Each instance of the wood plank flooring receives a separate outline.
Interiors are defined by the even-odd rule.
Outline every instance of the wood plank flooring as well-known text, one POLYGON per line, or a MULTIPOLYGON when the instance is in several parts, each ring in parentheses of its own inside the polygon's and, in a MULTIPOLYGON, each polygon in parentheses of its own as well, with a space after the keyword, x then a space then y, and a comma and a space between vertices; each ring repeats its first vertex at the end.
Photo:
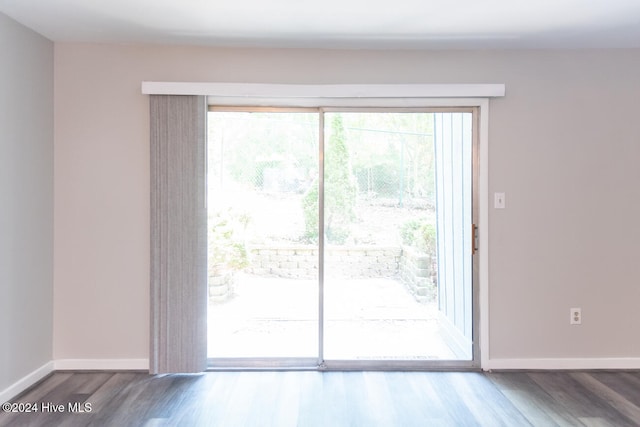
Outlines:
MULTIPOLYGON (((640 426, 640 371, 614 371, 507 372, 495 373, 461 372, 290 372, 210 372, 201 374, 151 376, 145 373, 119 372, 74 373, 56 372, 11 402, 35 405, 39 412, 25 413, 0 413, 0 426, 232 426, 278 426, 385 426, 611 426, 640 426)), ((16 409, 35 409, 28 405, 16 409)))

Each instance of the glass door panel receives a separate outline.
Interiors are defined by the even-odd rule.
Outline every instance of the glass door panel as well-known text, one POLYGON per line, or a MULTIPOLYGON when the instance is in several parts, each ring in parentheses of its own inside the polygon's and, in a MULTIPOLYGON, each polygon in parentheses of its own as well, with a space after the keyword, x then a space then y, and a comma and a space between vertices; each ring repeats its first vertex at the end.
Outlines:
MULTIPOLYGON (((324 239, 324 356, 325 360, 456 360, 461 358, 450 345, 438 299, 438 226, 436 181, 445 177, 437 175, 434 140, 434 113, 325 112, 324 239)), ((456 178, 456 182, 470 178, 470 174, 456 178)), ((462 198, 470 204, 470 193, 462 198)), ((471 168, 470 157, 466 168, 471 168)), ((471 148, 470 138, 466 143, 471 148)))
POLYGON ((318 257, 317 244, 307 233, 307 223, 318 223, 318 215, 305 208, 318 193, 318 135, 319 121, 317 113, 283 112, 210 112, 208 148, 209 280, 208 358, 318 358, 318 257))

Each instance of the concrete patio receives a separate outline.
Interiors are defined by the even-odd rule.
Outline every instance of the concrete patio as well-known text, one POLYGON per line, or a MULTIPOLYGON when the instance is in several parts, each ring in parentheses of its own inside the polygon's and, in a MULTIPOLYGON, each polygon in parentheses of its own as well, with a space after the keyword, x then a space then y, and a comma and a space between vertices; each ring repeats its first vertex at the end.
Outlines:
MULTIPOLYGON (((410 294, 404 284, 392 278, 346 279, 329 279, 325 280, 324 359, 329 360, 454 360, 456 356, 443 339, 438 320, 438 311, 435 303, 420 303, 410 294)), ((225 302, 209 303, 208 356, 212 358, 318 357, 318 281, 265 277, 243 274, 238 279, 234 296, 225 302)))

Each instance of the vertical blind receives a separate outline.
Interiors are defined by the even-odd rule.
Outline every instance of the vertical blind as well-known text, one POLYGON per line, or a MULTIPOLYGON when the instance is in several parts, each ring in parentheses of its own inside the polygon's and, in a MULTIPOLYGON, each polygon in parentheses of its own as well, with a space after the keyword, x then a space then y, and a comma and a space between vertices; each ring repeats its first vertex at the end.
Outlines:
POLYGON ((471 359, 473 355, 473 309, 472 305, 473 289, 472 253, 471 248, 473 214, 472 210, 473 194, 472 158, 473 154, 473 113, 457 113, 434 113, 434 135, 436 178, 436 195, 438 274, 438 303, 443 327, 447 330, 448 345, 457 353, 457 357, 464 359, 471 359))
POLYGON ((150 95, 151 172, 151 322, 150 374, 202 372, 206 367, 206 321, 207 301, 206 278, 207 267, 205 178, 206 170, 206 97, 198 96, 150 95))

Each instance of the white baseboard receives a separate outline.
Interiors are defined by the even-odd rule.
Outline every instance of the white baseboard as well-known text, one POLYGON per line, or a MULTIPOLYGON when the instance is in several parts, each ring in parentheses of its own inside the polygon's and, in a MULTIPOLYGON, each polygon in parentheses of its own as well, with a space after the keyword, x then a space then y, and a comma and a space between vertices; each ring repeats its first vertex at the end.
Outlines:
POLYGON ((21 393, 51 373, 55 371, 76 370, 80 371, 85 370, 111 371, 116 370, 143 370, 147 371, 149 368, 149 359, 60 359, 48 362, 39 368, 25 376, 0 392, 0 404, 5 402, 21 393))
POLYGON ((58 371, 73 370, 149 370, 149 359, 59 359, 54 361, 54 369, 58 371))
POLYGON ((486 364, 482 369, 486 371, 489 370, 593 370, 604 370, 608 369, 615 370, 621 370, 628 369, 633 370, 640 369, 640 358, 541 358, 539 359, 489 359, 486 364))
POLYGON ((6 402, 24 391, 54 371, 54 364, 52 361, 45 364, 22 378, 4 390, 0 391, 0 403, 6 402))

